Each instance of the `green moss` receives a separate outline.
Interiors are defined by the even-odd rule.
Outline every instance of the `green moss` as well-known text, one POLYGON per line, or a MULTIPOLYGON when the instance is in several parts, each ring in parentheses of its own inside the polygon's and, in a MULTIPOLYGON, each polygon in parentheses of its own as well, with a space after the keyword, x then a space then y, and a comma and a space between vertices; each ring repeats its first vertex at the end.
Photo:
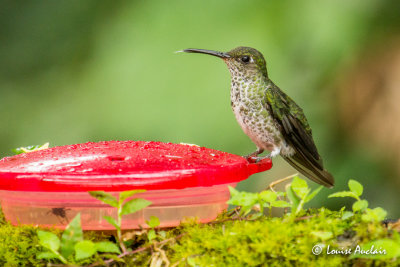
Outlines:
MULTIPOLYGON (((342 212, 332 212, 325 209, 310 211, 306 218, 301 220, 293 220, 288 217, 278 218, 266 218, 255 221, 227 221, 222 224, 210 225, 190 225, 181 230, 188 233, 178 243, 171 247, 170 256, 173 263, 183 258, 200 266, 291 266, 295 265, 304 266, 308 265, 323 266, 336 266, 360 264, 379 266, 396 266, 400 265, 400 259, 394 260, 350 259, 350 255, 326 255, 326 246, 320 255, 313 255, 312 248, 318 244, 330 245, 330 251, 334 249, 341 250, 350 248, 354 251, 357 244, 361 245, 369 241, 387 237, 392 238, 391 231, 376 223, 365 223, 361 221, 361 216, 356 215, 351 222, 341 220, 342 212)), ((183 262, 180 266, 186 266, 183 262)))
MULTIPOLYGON (((0 212, 0 266, 46 266, 48 261, 42 260, 38 260, 35 255, 47 250, 40 245, 37 233, 38 227, 26 225, 14 226, 7 222, 6 221, 2 212, 0 212)), ((102 233, 98 233, 91 231, 84 232, 84 238, 88 240, 103 240, 107 237, 102 233)), ((45 231, 50 231, 60 236, 61 236, 62 231, 57 229, 46 228, 45 231)), ((92 262, 90 260, 86 263, 92 262)), ((57 263, 59 262, 55 261, 53 262, 57 263)))
MULTIPOLYGON (((400 243, 400 238, 391 231, 379 223, 363 222, 359 213, 346 220, 341 220, 343 212, 339 211, 335 212, 322 208, 321 209, 304 211, 296 218, 285 216, 278 218, 262 217, 254 221, 242 220, 233 220, 225 215, 221 215, 218 222, 207 224, 198 224, 192 221, 167 231, 165 239, 158 236, 158 241, 179 236, 178 240, 155 246, 162 249, 171 263, 179 263, 178 266, 301 266, 349 266, 353 265, 362 266, 396 266, 400 265, 400 259, 351 259, 349 255, 326 255, 326 249, 319 255, 312 254, 312 248, 318 244, 324 244, 332 249, 340 249, 355 248, 357 244, 361 245, 377 239, 388 238, 400 243)), ((12 226, 0 217, 0 266, 45 266, 48 262, 36 259, 36 254, 45 250, 38 243, 36 232, 37 228, 30 226, 12 226)), ((157 251, 152 248, 125 258, 126 263, 130 266, 149 266, 150 262, 157 256, 157 251)), ((150 245, 145 234, 135 237, 129 246, 132 250, 150 245)), ((106 240, 109 236, 103 233, 85 232, 85 239, 96 240, 106 240)), ((90 264, 96 260, 91 258, 80 264, 90 264)), ((61 231, 51 230, 59 235, 61 231)))
POLYGON ((16 227, 6 222, 2 213, 0 213, 0 266, 45 266, 46 263, 36 259, 36 254, 43 250, 41 246, 39 245, 35 227, 29 226, 22 226, 16 227))

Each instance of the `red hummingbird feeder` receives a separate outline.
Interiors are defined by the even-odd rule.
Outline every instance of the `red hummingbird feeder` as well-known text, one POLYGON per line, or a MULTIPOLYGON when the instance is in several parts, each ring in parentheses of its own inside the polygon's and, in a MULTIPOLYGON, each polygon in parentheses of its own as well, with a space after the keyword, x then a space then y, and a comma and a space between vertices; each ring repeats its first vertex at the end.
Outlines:
POLYGON ((5 218, 15 225, 26 224, 64 228, 75 215, 81 213, 82 228, 88 230, 111 230, 115 228, 102 217, 107 216, 117 217, 117 209, 101 202, 89 195, 88 191, 105 191, 117 195, 123 190, 144 189, 147 191, 133 197, 148 199, 152 204, 144 209, 132 214, 124 215, 122 222, 122 229, 132 229, 146 226, 144 222, 154 215, 160 219, 160 227, 177 226, 186 217, 197 217, 200 222, 212 221, 223 210, 227 208, 226 203, 230 196, 228 186, 234 186, 254 173, 269 170, 273 164, 269 159, 256 163, 250 163, 240 156, 194 145, 137 141, 107 141, 95 143, 91 142, 87 143, 57 147, 6 157, 0 160, 0 199, 5 218))

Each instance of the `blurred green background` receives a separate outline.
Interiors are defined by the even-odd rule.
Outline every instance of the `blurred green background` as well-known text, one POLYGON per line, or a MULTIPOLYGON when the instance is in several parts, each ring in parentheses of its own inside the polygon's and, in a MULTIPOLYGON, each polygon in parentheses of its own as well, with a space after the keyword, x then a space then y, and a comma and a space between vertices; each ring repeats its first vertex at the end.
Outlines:
MULTIPOLYGON (((327 199, 326 195, 346 188, 348 179, 355 179, 361 182, 371 207, 381 206, 388 210, 391 218, 399 217, 399 156, 395 145, 379 141, 386 139, 374 134, 374 129, 380 129, 380 118, 391 127, 397 125, 400 114, 384 105, 383 112, 373 124, 368 124, 369 101, 358 101, 360 92, 369 92, 370 78, 375 76, 386 81, 400 76, 395 59, 400 55, 399 1, 362 0, 314 1, 174 1, 17 1, 0 1, 0 156, 12 155, 11 148, 49 142, 51 146, 105 140, 148 140, 192 143, 241 155, 251 153, 255 148, 236 122, 230 107, 230 76, 225 64, 217 58, 200 55, 173 53, 184 48, 200 48, 227 51, 238 46, 251 46, 261 51, 266 58, 271 79, 294 99, 304 110, 313 129, 314 138, 327 168, 334 174, 337 182, 334 190, 324 189, 314 205, 325 205, 337 209, 350 203, 347 199, 327 199), (360 121, 365 122, 368 128, 354 127, 360 121), (389 77, 376 75, 387 72, 396 74, 389 77), (353 101, 360 102, 362 107, 353 106, 353 101), (380 71, 383 65, 387 71, 380 71)), ((259 191, 273 181, 296 172, 277 156, 272 170, 252 177, 238 185, 240 190, 259 191)), ((371 102, 391 92, 384 83, 377 83, 371 102)), ((384 134, 389 138, 399 131, 390 128, 384 134)))

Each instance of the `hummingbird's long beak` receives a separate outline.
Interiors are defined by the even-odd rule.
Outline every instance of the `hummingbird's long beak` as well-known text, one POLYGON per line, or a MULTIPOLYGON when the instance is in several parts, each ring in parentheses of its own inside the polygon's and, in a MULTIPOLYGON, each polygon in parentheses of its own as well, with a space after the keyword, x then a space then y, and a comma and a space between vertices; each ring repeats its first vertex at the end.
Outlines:
POLYGON ((189 48, 191 49, 186 49, 182 50, 182 52, 193 53, 199 53, 211 55, 216 56, 222 58, 230 58, 230 55, 226 53, 222 52, 215 51, 211 50, 199 49, 193 49, 189 48))

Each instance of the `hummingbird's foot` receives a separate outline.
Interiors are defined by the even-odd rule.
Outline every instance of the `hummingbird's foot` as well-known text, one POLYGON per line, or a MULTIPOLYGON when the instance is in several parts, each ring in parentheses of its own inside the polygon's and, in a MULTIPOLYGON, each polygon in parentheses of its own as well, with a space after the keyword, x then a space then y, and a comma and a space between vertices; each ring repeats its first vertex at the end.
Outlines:
POLYGON ((258 147, 256 151, 245 156, 244 157, 244 158, 249 159, 255 157, 260 154, 264 152, 264 149, 259 148, 258 147))
POLYGON ((256 156, 260 154, 265 150, 257 148, 257 151, 247 156, 246 157, 247 160, 252 163, 257 163, 265 159, 271 159, 276 156, 280 154, 281 147, 276 147, 275 149, 271 151, 268 155, 260 157, 258 157, 256 156))
POLYGON ((276 156, 280 154, 281 149, 282 148, 278 147, 273 150, 268 155, 261 157, 257 157, 256 159, 256 163, 257 163, 264 159, 271 159, 276 156))
POLYGON ((271 159, 272 158, 272 154, 271 156, 272 153, 269 154, 268 155, 261 157, 256 157, 255 163, 259 163, 261 161, 265 159, 271 159))
POLYGON ((256 157, 260 154, 264 152, 264 149, 259 148, 258 147, 256 151, 245 156, 244 157, 247 161, 252 162, 257 162, 257 159, 260 157, 256 157))

